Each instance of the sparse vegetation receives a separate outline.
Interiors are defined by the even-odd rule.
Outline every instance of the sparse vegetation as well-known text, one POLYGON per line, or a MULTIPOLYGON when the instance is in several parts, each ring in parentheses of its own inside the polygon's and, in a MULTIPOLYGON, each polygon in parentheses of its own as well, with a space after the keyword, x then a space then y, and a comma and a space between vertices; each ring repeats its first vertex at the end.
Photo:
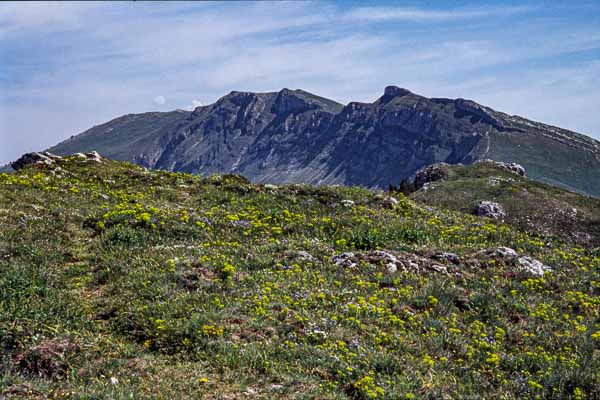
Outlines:
POLYGON ((149 398, 416 399, 465 398, 540 399, 553 398, 590 399, 600 397, 600 255, 596 249, 580 246, 570 240, 456 212, 422 206, 400 195, 393 206, 382 207, 382 194, 354 187, 330 187, 253 185, 237 176, 200 177, 179 173, 148 171, 130 164, 108 161, 95 165, 67 157, 53 170, 28 168, 14 174, 0 174, 0 398, 111 399, 149 398), (350 267, 334 262, 331 258, 344 252, 379 251, 439 264, 438 270, 394 271, 382 263, 362 261, 350 267), (552 271, 541 276, 525 273, 491 251, 504 245, 551 266, 552 271))

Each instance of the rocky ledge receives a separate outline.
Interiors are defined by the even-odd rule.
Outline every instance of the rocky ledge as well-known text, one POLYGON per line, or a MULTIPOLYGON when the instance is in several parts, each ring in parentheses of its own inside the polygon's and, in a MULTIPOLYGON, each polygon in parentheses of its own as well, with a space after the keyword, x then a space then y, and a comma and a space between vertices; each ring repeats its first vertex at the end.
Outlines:
POLYGON ((491 164, 502 169, 513 173, 521 176, 525 176, 525 168, 521 165, 516 163, 512 163, 500 162, 489 159, 484 159, 474 162, 477 163, 482 163, 491 164))
POLYGON ((415 176, 416 187, 420 189, 428 183, 439 181, 444 179, 448 177, 449 169, 449 164, 445 163, 437 163, 428 166, 418 171, 415 176))
MULTIPOLYGON (((44 168, 55 166, 57 162, 63 159, 63 157, 45 151, 43 152, 33 152, 24 154, 18 159, 10 164, 13 169, 17 171, 31 165, 44 168)), ((70 156, 80 159, 87 162, 103 162, 103 159, 98 152, 94 151, 86 153, 76 153, 70 156)))

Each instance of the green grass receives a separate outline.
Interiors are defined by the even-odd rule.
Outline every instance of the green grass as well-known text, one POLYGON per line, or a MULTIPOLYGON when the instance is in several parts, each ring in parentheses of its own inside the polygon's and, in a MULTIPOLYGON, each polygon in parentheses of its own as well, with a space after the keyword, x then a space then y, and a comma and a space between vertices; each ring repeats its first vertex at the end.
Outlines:
POLYGON ((559 237, 551 237, 451 211, 427 209, 403 197, 393 209, 383 208, 379 194, 358 188, 293 185, 276 188, 254 185, 237 176, 204 177, 147 170, 125 163, 86 164, 71 158, 60 162, 63 172, 29 169, 13 174, 0 174, 0 398, 128 399, 133 398, 397 399, 484 398, 496 399, 597 398, 600 394, 600 254, 559 237), (400 259, 415 257, 422 263, 446 264, 449 274, 426 270, 389 273, 384 265, 363 261, 351 268, 334 264, 330 258, 345 251, 366 253, 378 249, 394 252, 400 259), (542 277, 529 276, 508 263, 486 255, 485 250, 505 245, 550 265, 554 271, 542 277), (455 252, 461 260, 456 264, 431 259, 439 251, 455 252), (342 199, 355 201, 353 206, 344 206, 342 199))
POLYGON ((507 214, 505 221, 521 231, 535 231, 555 236, 568 241, 574 241, 591 248, 600 246, 600 199, 565 190, 525 178, 503 170, 486 163, 480 163, 467 166, 450 166, 447 180, 432 183, 429 189, 412 193, 411 198, 422 204, 473 214, 481 200, 488 200, 498 202, 503 206, 507 214), (491 180, 496 179, 496 183, 492 185, 491 180))

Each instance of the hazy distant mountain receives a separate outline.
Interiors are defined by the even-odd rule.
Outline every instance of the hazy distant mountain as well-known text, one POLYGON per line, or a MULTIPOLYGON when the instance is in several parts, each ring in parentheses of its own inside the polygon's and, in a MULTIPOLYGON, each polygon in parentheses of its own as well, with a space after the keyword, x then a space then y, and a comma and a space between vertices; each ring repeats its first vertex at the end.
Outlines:
POLYGON ((229 172, 245 175, 255 182, 285 183, 342 184, 382 187, 412 175, 423 166, 438 162, 467 164, 483 158, 518 163, 525 167, 530 177, 572 189, 600 196, 600 142, 577 133, 495 111, 469 100, 459 99, 427 98, 390 85, 379 99, 372 103, 351 102, 346 106, 301 90, 284 89, 279 92, 263 93, 232 92, 211 105, 199 107, 192 111, 155 112, 126 115, 92 128, 48 150, 58 154, 96 150, 108 158, 130 161, 148 167, 205 174, 229 172))

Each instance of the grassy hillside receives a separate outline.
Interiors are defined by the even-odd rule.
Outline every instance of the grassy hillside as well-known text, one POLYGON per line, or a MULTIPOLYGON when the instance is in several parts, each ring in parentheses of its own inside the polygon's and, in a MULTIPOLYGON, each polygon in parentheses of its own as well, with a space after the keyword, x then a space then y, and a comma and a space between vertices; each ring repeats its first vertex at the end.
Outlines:
POLYGON ((396 205, 379 193, 356 188, 252 185, 237 176, 200 177, 178 173, 147 171, 129 164, 109 161, 93 164, 67 158, 53 171, 30 168, 14 174, 0 174, 0 398, 132 399, 239 399, 404 399, 483 398, 495 399, 596 398, 600 397, 600 254, 556 238, 521 231, 504 224, 439 209, 428 210, 402 197, 396 205), (502 246, 545 263, 553 269, 541 277, 526 272, 502 246))
POLYGON ((129 161, 139 155, 140 149, 144 149, 149 155, 153 153, 155 147, 159 145, 161 136, 173 129, 184 121, 191 113, 182 109, 170 112, 151 112, 139 114, 128 114, 92 128, 82 133, 72 137, 52 147, 48 151, 61 155, 67 155, 82 152, 96 151, 114 160, 129 161))
POLYGON ((554 185, 600 197, 600 175, 598 174, 600 158, 597 151, 576 151, 580 143, 576 142, 581 139, 591 143, 592 139, 573 133, 568 133, 576 140, 572 146, 565 146, 561 140, 551 140, 539 134, 519 133, 513 135, 503 134, 496 135, 491 138, 490 150, 485 156, 498 161, 513 162, 518 163, 524 166, 530 178, 554 185))
POLYGON ((489 163, 478 163, 468 166, 448 166, 448 177, 442 181, 434 182, 424 189, 413 193, 410 197, 420 203, 473 214, 480 201, 494 201, 502 205, 507 213, 505 221, 523 231, 536 231, 559 237, 564 240, 577 242, 588 247, 600 247, 600 199, 565 190, 511 173, 489 163))

